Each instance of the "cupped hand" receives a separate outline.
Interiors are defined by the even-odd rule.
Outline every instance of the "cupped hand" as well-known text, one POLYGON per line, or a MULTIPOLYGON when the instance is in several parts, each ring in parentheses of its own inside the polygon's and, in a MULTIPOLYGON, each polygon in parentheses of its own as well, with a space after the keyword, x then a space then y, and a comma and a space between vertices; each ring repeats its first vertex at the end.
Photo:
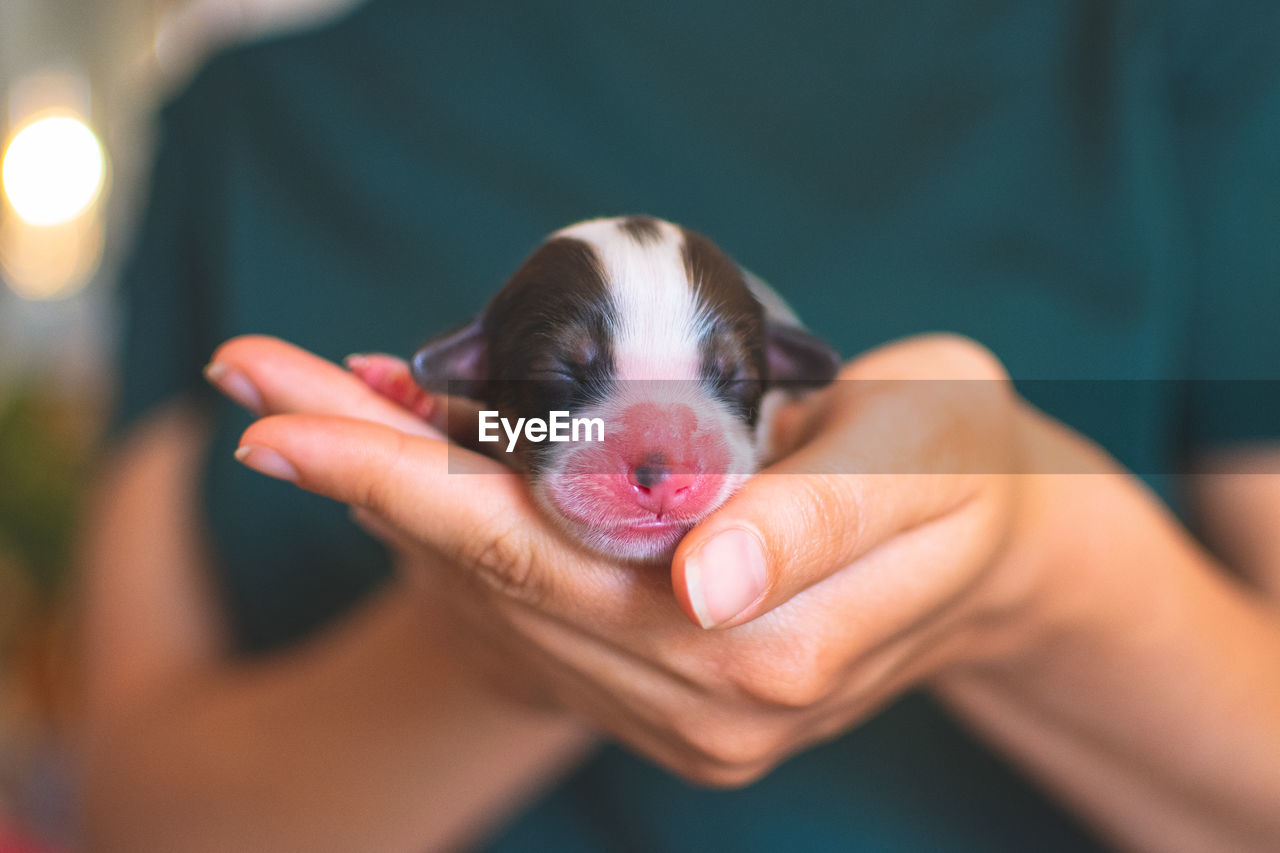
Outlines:
POLYGON ((433 618, 448 619, 465 654, 499 684, 577 714, 636 750, 688 778, 717 786, 743 784, 816 741, 838 735, 908 687, 1026 640, 1040 584, 1036 477, 1022 475, 1044 423, 1013 392, 997 360, 967 340, 936 335, 891 344, 851 362, 832 386, 781 409, 774 425, 782 456, 682 540, 670 572, 608 562, 580 550, 540 516, 519 477, 492 460, 449 446, 431 426, 379 396, 345 370, 279 340, 258 337, 234 338, 215 353, 210 374, 215 384, 265 416, 245 432, 237 455, 250 467, 351 505, 359 521, 395 548, 406 576, 429 588, 433 618))

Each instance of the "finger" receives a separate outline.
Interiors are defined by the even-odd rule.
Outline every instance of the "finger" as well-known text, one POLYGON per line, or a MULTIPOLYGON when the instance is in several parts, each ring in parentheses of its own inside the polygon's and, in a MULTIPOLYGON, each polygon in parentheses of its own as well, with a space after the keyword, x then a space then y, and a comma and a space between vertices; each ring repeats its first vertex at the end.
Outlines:
MULTIPOLYGON (((772 609, 899 534, 925 524, 965 504, 988 480, 983 474, 1000 470, 1010 442, 1010 393, 994 371, 985 382, 892 379, 846 380, 825 391, 815 411, 806 415, 809 443, 747 482, 735 496, 684 538, 673 560, 673 587, 686 614, 703 628, 735 626, 772 609)), ((898 345, 903 376, 950 356, 933 376, 960 365, 967 380, 979 358, 967 355, 969 344, 949 339, 931 339, 898 345), (968 363, 953 353, 964 349, 968 363)), ((893 375, 893 351, 874 353, 878 375, 893 375)))
POLYGON ((475 573, 482 580, 518 599, 539 603, 551 599, 557 588, 565 592, 563 604, 572 605, 591 575, 589 561, 556 531, 550 528, 530 502, 523 479, 496 462, 436 439, 411 435, 383 424, 348 418, 293 414, 273 416, 256 422, 243 434, 236 458, 253 469, 348 504, 370 510, 421 545, 475 573))
POLYGON ((418 435, 438 435, 437 431, 420 418, 379 394, 358 378, 337 365, 282 340, 268 336, 248 335, 231 339, 218 348, 206 369, 206 375, 213 384, 238 403, 258 414, 291 413, 308 413, 360 418, 385 424, 418 435))

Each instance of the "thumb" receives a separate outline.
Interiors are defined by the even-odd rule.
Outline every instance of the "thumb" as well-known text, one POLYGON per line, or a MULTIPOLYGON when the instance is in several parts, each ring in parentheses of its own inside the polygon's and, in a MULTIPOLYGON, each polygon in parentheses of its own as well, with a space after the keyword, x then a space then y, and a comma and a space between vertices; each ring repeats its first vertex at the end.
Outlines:
POLYGON ((849 364, 840 379, 804 405, 791 408, 787 445, 800 448, 751 479, 724 506, 688 533, 673 560, 673 587, 682 606, 692 620, 705 628, 738 625, 778 606, 896 536, 947 515, 976 495, 986 480, 981 474, 1008 471, 1014 398, 997 359, 971 342, 949 336, 925 336, 885 346, 849 364))
MULTIPOLYGON (((865 434, 856 423, 834 426, 795 453, 752 478, 723 506, 686 535, 674 556, 672 581, 676 596, 688 616, 703 628, 728 627, 748 621, 780 605, 898 535, 943 517, 968 501, 981 486, 981 478, 969 473, 931 473, 923 467, 896 473, 841 473, 860 468, 851 462, 865 434)), ((948 455, 935 448, 929 460, 930 465, 948 455)))
POLYGON ((864 503, 857 491, 866 485, 846 481, 838 475, 780 474, 754 477, 723 507, 687 534, 673 559, 673 589, 686 614, 702 628, 731 627, 769 611, 855 558, 865 550, 858 509, 864 503))

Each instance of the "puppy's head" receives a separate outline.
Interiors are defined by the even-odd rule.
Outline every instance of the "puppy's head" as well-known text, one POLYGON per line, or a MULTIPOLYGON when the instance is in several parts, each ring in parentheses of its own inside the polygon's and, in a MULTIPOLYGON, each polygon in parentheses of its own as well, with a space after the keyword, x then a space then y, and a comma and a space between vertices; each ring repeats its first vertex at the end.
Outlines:
POLYGON ((757 468, 762 400, 773 387, 829 382, 839 365, 836 353, 803 330, 774 293, 744 272, 705 237, 658 219, 634 217, 587 221, 554 233, 529 257, 475 321, 427 344, 413 359, 414 378, 428 390, 478 400, 512 423, 564 411, 574 419, 600 419, 603 439, 559 442, 519 440, 512 454, 496 453, 528 476, 538 504, 571 535, 595 551, 617 558, 647 561, 668 558, 684 533, 724 502, 757 468))

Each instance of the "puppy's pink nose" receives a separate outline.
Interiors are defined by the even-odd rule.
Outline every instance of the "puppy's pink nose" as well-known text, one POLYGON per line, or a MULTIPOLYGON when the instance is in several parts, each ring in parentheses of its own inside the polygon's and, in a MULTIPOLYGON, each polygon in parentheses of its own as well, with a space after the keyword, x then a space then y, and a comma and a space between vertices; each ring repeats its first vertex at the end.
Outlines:
POLYGON ((636 502, 642 507, 660 517, 676 508, 688 498, 696 478, 691 474, 673 473, 663 459, 651 458, 641 464, 634 466, 631 470, 628 478, 633 487, 636 502))

